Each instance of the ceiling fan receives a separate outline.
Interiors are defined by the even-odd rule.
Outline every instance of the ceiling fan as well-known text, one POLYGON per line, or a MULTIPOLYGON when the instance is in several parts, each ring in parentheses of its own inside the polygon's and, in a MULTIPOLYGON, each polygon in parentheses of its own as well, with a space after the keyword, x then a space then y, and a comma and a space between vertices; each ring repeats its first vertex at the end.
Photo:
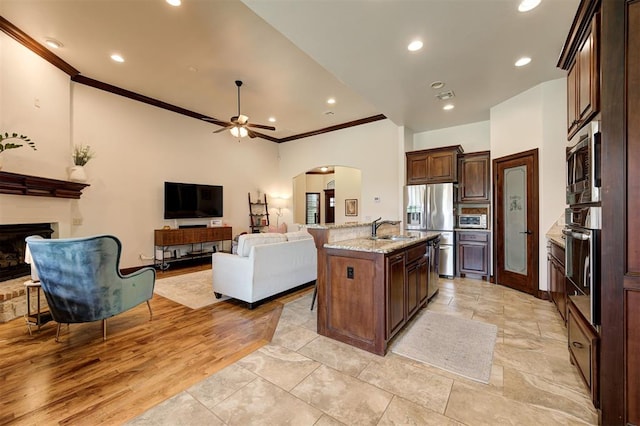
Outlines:
POLYGON ((244 82, 236 79, 235 83, 237 87, 238 95, 238 115, 231 117, 229 122, 221 121, 209 118, 202 118, 207 121, 211 121, 224 127, 213 132, 215 133, 219 133, 230 129, 230 133, 235 137, 241 138, 247 136, 254 138, 260 135, 260 134, 253 131, 250 127, 274 131, 277 129, 272 126, 250 123, 248 116, 240 114, 240 88, 244 82))

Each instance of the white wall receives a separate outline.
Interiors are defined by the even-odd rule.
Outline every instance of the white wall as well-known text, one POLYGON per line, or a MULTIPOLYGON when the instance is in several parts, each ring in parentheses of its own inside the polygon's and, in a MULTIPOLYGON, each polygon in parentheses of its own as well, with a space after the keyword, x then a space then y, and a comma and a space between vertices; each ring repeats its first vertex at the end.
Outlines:
POLYGON ((335 174, 336 187, 335 194, 335 223, 356 222, 362 222, 362 217, 360 208, 361 200, 362 176, 362 172, 358 169, 347 167, 335 167, 335 174), (358 216, 345 216, 345 199, 357 199, 358 216))
MULTIPOLYGON (((387 219, 399 220, 399 207, 402 193, 397 190, 403 184, 398 181, 398 168, 404 163, 404 158, 399 158, 399 146, 404 143, 398 134, 398 128, 389 120, 382 120, 368 124, 285 143, 279 145, 280 163, 280 186, 292 192, 292 179, 296 176, 318 166, 331 165, 351 167, 359 169, 362 173, 361 197, 358 204, 360 220, 366 222, 381 216, 387 219), (382 202, 374 203, 374 197, 378 197, 382 202)), ((289 218, 286 222, 291 223, 289 218)))
MULTIPOLYGON (((67 179, 66 168, 72 164, 70 154, 70 97, 68 76, 3 33, 0 33, 0 131, 28 135, 36 145, 36 152, 27 146, 3 152, 3 171, 29 174, 57 179, 67 179)), ((0 195, 0 224, 39 223, 53 223, 57 235, 69 236, 71 229, 70 213, 73 207, 77 206, 78 201, 74 200, 10 195, 0 195)))
MULTIPOLYGON (((225 133, 214 135, 215 126, 86 86, 70 82, 69 77, 6 36, 0 34, 2 46, 1 80, 2 84, 2 128, 27 134, 37 143, 38 151, 22 148, 9 152, 2 170, 66 180, 74 143, 92 146, 97 156, 86 165, 90 187, 86 188, 81 199, 72 201, 48 198, 0 195, 0 223, 60 222, 59 237, 66 237, 109 233, 118 236, 123 242, 122 268, 143 264, 139 255, 153 256, 153 230, 166 225, 174 226, 177 222, 163 220, 163 184, 164 180, 224 185, 224 222, 232 226, 234 234, 249 230, 247 192, 255 193, 257 189, 268 194, 277 191, 278 145, 261 139, 244 139, 240 142, 225 133), (40 108, 32 106, 36 97, 40 100, 40 108)), ((203 222, 207 220, 186 220, 179 223, 203 222)))
POLYGON ((490 121, 483 121, 481 122, 473 123, 426 132, 416 133, 413 138, 413 146, 411 150, 420 150, 455 145, 462 145, 465 152, 473 152, 489 150, 491 145, 490 136, 490 121))
POLYGON ((490 113, 491 139, 491 155, 493 159, 537 148, 539 153, 539 288, 547 291, 546 244, 545 233, 564 211, 565 187, 564 183, 566 131, 566 78, 542 83, 492 108, 490 113))

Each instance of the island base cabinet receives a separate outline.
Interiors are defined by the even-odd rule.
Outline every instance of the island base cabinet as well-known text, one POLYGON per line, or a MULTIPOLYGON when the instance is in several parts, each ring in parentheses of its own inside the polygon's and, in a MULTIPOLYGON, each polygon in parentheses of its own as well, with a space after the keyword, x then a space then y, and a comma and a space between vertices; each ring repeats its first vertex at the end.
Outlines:
POLYGON ((427 241, 420 242, 388 253, 371 252, 333 248, 324 248, 324 275, 325 279, 323 288, 318 290, 319 298, 318 333, 384 357, 389 342, 412 318, 427 302, 429 259, 427 255, 427 241))
MULTIPOLYGON (((405 258, 404 253, 393 256, 387 259, 388 291, 386 312, 387 310, 387 336, 393 336, 404 325, 406 318, 405 302, 406 298, 405 291, 405 258)), ((413 275, 411 272, 409 275, 413 275)))
POLYGON ((385 351, 384 308, 384 270, 379 264, 385 265, 378 259, 381 255, 366 253, 361 253, 362 257, 354 257, 353 253, 348 257, 332 254, 331 250, 327 250, 327 257, 326 316, 326 336, 383 356, 385 351))

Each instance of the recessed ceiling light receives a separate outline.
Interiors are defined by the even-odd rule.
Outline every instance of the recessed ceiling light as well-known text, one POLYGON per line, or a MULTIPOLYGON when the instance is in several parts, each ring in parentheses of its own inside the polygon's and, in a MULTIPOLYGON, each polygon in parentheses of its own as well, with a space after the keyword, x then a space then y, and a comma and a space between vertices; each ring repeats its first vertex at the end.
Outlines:
POLYGON ((124 59, 121 55, 117 54, 112 54, 111 57, 112 60, 120 63, 124 62, 124 59))
POLYGON ((522 0, 517 9, 521 12, 527 12, 537 7, 541 2, 541 0, 522 0))
POLYGON ((272 123, 276 122, 276 118, 274 117, 270 117, 269 116, 268 121, 272 123))
POLYGON ((441 81, 435 81, 431 83, 430 87, 433 89, 439 89, 444 87, 445 85, 446 84, 441 81))
POLYGON ((454 105, 452 104, 448 104, 444 106, 443 105, 443 110, 450 110, 454 109, 454 105))
POLYGON ((529 57, 522 57, 516 61, 514 65, 517 67, 521 67, 526 65, 530 63, 531 62, 531 58, 529 57))
POLYGON ((326 172, 328 171, 328 167, 324 166, 325 167, 321 167, 320 169, 322 172, 326 172))
POLYGON ((336 103, 336 100, 334 98, 330 98, 327 100, 327 104, 328 104, 332 105, 336 103))
POLYGON ((52 38, 48 38, 45 40, 45 44, 50 47, 56 49, 63 47, 63 44, 60 42, 52 38))
POLYGON ((413 40, 407 47, 407 49, 412 52, 420 50, 423 46, 423 42, 419 40, 413 40))
POLYGON ((166 0, 167 3, 172 6, 176 7, 181 5, 181 0, 166 0))

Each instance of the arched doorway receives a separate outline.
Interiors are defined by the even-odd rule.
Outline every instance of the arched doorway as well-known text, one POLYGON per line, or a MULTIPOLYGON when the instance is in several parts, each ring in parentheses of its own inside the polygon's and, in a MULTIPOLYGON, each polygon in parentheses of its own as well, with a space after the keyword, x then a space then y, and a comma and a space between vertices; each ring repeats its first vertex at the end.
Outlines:
POLYGON ((294 223, 303 224, 316 224, 344 223, 348 221, 359 221, 359 215, 346 215, 345 208, 346 200, 359 200, 361 189, 361 171, 355 168, 340 166, 320 166, 312 169, 293 178, 293 198, 292 202, 294 223))

